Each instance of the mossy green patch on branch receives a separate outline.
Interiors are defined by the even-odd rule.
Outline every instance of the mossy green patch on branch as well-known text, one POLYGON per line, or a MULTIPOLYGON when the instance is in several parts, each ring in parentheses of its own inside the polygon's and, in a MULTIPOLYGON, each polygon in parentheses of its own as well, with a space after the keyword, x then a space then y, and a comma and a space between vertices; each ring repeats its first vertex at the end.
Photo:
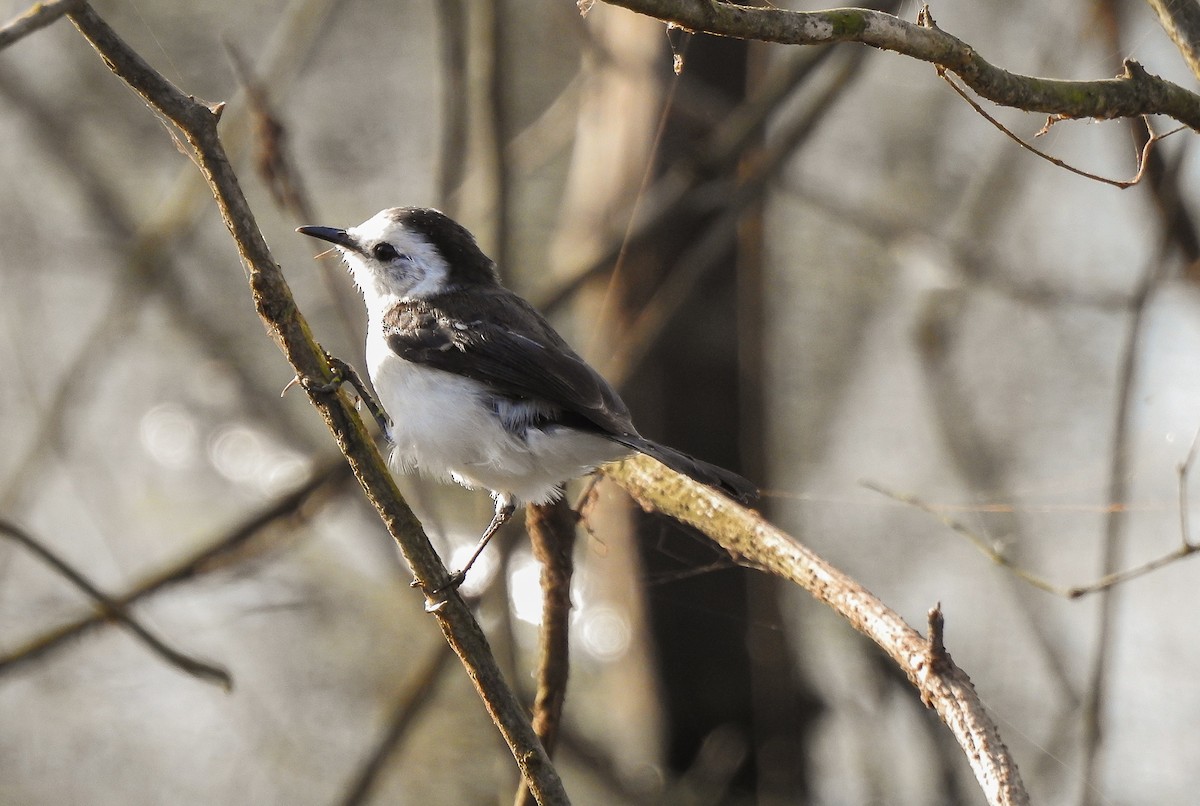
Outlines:
POLYGON ((861 36, 867 27, 866 15, 857 9, 837 9, 821 12, 821 16, 830 23, 833 29, 833 38, 838 39, 861 36))

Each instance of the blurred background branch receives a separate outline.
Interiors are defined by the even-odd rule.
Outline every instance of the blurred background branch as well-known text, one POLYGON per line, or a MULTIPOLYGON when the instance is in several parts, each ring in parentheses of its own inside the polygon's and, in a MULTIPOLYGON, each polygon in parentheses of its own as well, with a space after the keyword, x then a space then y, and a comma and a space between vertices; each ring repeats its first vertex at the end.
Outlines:
MULTIPOLYGON (((210 663, 201 661, 173 648, 156 636, 131 615, 124 606, 102 592, 82 573, 63 560, 36 538, 17 526, 0 519, 0 533, 20 544, 43 561, 89 597, 98 607, 102 619, 117 623, 124 627, 164 661, 197 678, 218 684, 227 690, 232 688, 233 682, 227 671, 210 663)), ((14 660, 26 659, 38 653, 33 652, 20 655, 14 660)), ((0 661, 1 670, 12 661, 0 661)))

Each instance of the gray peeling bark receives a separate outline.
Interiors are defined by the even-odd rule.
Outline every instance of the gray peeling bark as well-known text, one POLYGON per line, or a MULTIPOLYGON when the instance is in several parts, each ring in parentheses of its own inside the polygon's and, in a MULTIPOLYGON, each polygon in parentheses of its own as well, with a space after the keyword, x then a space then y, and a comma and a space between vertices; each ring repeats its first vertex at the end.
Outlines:
POLYGON ((1200 96, 1148 72, 1135 62, 1125 61, 1125 74, 1108 80, 1070 81, 1019 75, 991 65, 973 47, 936 27, 930 17, 925 24, 910 23, 883 12, 855 8, 802 12, 765 7, 748 7, 715 0, 604 0, 608 2, 697 32, 786 44, 809 45, 842 42, 855 42, 922 60, 953 73, 980 96, 1000 105, 1072 119, 1110 119, 1155 114, 1166 115, 1200 132, 1200 96))
POLYGON ((924 703, 937 711, 962 748, 988 802, 997 806, 1022 806, 1029 802, 1019 771, 965 672, 956 666, 942 647, 940 635, 925 639, 865 588, 750 510, 740 506, 716 492, 685 477, 675 474, 648 457, 639 456, 604 468, 604 473, 623 486, 642 507, 663 513, 692 526, 722 546, 736 560, 796 583, 835 611, 887 653, 917 689, 924 703))

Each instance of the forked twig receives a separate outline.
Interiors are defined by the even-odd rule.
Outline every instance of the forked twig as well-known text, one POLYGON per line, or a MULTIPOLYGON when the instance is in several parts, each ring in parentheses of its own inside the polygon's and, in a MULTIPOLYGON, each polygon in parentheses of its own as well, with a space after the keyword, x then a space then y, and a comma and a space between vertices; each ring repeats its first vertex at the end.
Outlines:
POLYGON ((963 536, 991 561, 1010 570, 1017 577, 1034 587, 1056 596, 1073 599, 1108 589, 1150 573, 1200 551, 1200 543, 1191 541, 1190 534, 1188 479, 1200 450, 1200 430, 1198 430, 1185 459, 1178 467, 1181 544, 1172 550, 1139 565, 1102 576, 1089 583, 1067 587, 1062 587, 1017 565, 990 541, 959 521, 947 515, 944 510, 913 495, 898 492, 872 481, 862 481, 862 486, 898 502, 915 508, 932 515, 953 531, 963 536))
POLYGON ((1055 595, 1068 596, 1067 589, 1058 586, 1018 566, 988 540, 961 522, 945 514, 945 512, 914 495, 901 493, 869 480, 865 480, 859 483, 865 488, 881 494, 899 503, 914 507, 935 517, 945 526, 964 537, 992 562, 1009 569, 1019 578, 1036 588, 1055 595))
POLYGON ((168 663, 199 679, 217 683, 227 690, 231 690, 233 685, 232 677, 226 669, 192 657, 169 646, 131 615, 123 605, 103 592, 84 575, 27 531, 0 517, 0 534, 7 536, 31 552, 94 601, 105 618, 119 623, 168 663))
MULTIPOLYGON (((339 484, 350 477, 349 469, 344 462, 326 462, 302 485, 186 556, 147 576, 122 593, 110 597, 111 604, 126 611, 141 600, 173 586, 229 566, 233 561, 262 550, 249 546, 263 531, 282 520, 296 517, 322 489, 339 484)), ((64 647, 67 642, 111 621, 105 611, 92 613, 52 629, 30 640, 13 651, 0 655, 0 675, 64 647)), ((282 534, 294 534, 294 530, 282 530, 282 534)))
MULTIPOLYGON (((1122 189, 1126 189, 1139 184, 1145 175, 1149 155, 1154 145, 1161 140, 1186 128, 1182 125, 1162 134, 1156 134, 1153 130, 1148 116, 1142 116, 1149 136, 1138 154, 1136 174, 1130 180, 1119 180, 1101 176, 1078 168, 1031 145, 991 115, 962 88, 943 67, 936 67, 936 73, 982 117, 1023 148, 1043 159, 1074 174, 1122 189)), ((1063 118, 1051 116, 1043 127, 1035 136, 1045 134, 1053 124, 1063 118)))

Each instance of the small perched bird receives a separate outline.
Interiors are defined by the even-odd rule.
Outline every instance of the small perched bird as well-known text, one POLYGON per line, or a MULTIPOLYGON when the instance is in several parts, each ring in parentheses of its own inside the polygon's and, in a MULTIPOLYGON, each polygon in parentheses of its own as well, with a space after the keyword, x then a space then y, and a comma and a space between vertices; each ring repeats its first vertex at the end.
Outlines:
POLYGON ((303 226, 296 231, 336 245, 364 296, 368 312, 367 369, 383 408, 391 416, 392 468, 401 473, 415 469, 431 477, 491 491, 496 511, 467 565, 450 580, 456 585, 494 533, 510 518, 518 502, 544 504, 560 496, 564 483, 634 451, 649 455, 672 469, 744 502, 756 497, 756 488, 743 477, 639 436, 624 403, 610 385, 578 355, 528 302, 500 284, 495 263, 481 251, 470 231, 440 212, 422 207, 387 208, 354 228, 303 226))

